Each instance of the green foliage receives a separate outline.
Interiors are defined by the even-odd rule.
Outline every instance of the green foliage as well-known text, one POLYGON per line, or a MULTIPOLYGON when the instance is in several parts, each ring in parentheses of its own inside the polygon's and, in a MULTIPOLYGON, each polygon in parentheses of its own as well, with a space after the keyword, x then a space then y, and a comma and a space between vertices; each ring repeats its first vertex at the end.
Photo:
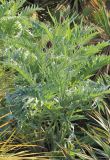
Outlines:
POLYGON ((110 56, 105 56, 95 55, 105 47, 109 45, 109 42, 98 43, 96 46, 88 45, 89 41, 97 35, 94 28, 91 26, 85 26, 82 21, 79 25, 74 22, 74 26, 71 30, 70 25, 70 18, 65 19, 61 24, 50 14, 50 15, 55 25, 41 23, 43 22, 35 21, 30 15, 30 11, 35 11, 35 7, 23 10, 20 11, 21 5, 25 1, 16 1, 6 2, 5 0, 1 7, 1 14, 4 7, 6 15, 0 14, 0 41, 2 45, 0 47, 0 53, 5 56, 3 61, 1 61, 2 65, 12 68, 15 72, 14 89, 15 90, 6 94, 6 103, 16 119, 18 124, 18 129, 24 134, 31 133, 25 137, 29 140, 33 138, 35 142, 35 138, 40 139, 44 139, 43 144, 49 151, 61 149, 59 146, 67 147, 68 149, 75 150, 74 140, 75 136, 75 132, 70 128, 74 128, 74 121, 86 118, 82 114, 83 111, 92 109, 94 101, 99 98, 100 99, 110 92, 108 85, 104 84, 100 81, 93 82, 90 78, 100 68, 110 63, 110 56), (10 7, 6 7, 7 4, 10 7))

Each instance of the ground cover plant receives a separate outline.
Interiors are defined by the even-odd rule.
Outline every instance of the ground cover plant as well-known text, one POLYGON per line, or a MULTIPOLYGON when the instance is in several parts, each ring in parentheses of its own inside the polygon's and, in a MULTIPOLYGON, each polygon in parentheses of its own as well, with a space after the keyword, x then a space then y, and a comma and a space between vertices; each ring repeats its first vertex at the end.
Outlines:
MULTIPOLYGON (((15 141, 17 135, 15 129, 11 130, 10 129, 8 124, 12 123, 11 122, 10 120, 8 121, 6 121, 1 124, 1 123, 0 124, 0 160, 23 160, 27 159, 25 160, 31 159, 40 160, 38 159, 43 160, 47 160, 47 157, 46 159, 44 155, 43 157, 36 155, 38 154, 31 151, 31 153, 29 148, 32 148, 39 147, 35 145, 31 145, 23 142, 24 143, 16 144, 15 141), (8 127, 6 128, 4 130, 4 127, 8 127), (11 131, 11 135, 10 133, 11 131)), ((0 116, 0 122, 1 122, 1 121, 13 113, 10 113, 12 112, 8 113, 2 116, 0 116)))
POLYGON ((84 144, 83 149, 84 147, 83 154, 79 154, 78 152, 79 157, 83 157, 81 158, 90 160, 94 159, 92 160, 105 159, 109 159, 110 157, 110 147, 109 145, 110 141, 109 143, 110 137, 109 128, 110 112, 109 108, 105 105, 104 109, 102 113, 95 111, 93 113, 92 118, 96 121, 94 121, 95 123, 90 126, 89 132, 84 131, 92 138, 92 140, 96 141, 97 147, 92 147, 84 144), (89 155, 87 153, 88 151, 89 155))
POLYGON ((22 7, 25 1, 21 0, 17 1, 12 0, 8 2, 1 0, 0 11, 0 55, 2 58, 0 62, 2 67, 9 70, 13 76, 12 85, 8 87, 8 90, 5 90, 3 113, 5 114, 7 110, 13 114, 6 119, 14 121, 10 127, 15 129, 25 141, 41 146, 41 148, 34 150, 40 154, 44 152, 44 156, 50 157, 51 155, 55 159, 77 159, 78 153, 82 150, 77 140, 82 141, 83 131, 80 130, 80 135, 78 132, 78 126, 82 128, 81 121, 85 123, 83 127, 87 127, 86 121, 89 117, 85 115, 95 109, 103 109, 97 104, 102 104, 107 96, 110 92, 109 87, 109 77, 107 80, 107 84, 103 76, 97 78, 94 82, 91 77, 95 74, 97 70, 110 63, 110 56, 97 54, 101 52, 103 48, 109 45, 109 41, 105 42, 97 43, 97 45, 91 45, 89 42, 99 34, 93 25, 86 26, 82 18, 80 23, 76 23, 77 16, 67 16, 64 20, 59 22, 56 17, 52 16, 51 12, 48 11, 52 21, 52 23, 48 22, 42 22, 37 19, 34 12, 43 9, 39 8, 34 5, 23 8, 22 7), (71 27, 71 23, 73 23, 73 27, 71 27))

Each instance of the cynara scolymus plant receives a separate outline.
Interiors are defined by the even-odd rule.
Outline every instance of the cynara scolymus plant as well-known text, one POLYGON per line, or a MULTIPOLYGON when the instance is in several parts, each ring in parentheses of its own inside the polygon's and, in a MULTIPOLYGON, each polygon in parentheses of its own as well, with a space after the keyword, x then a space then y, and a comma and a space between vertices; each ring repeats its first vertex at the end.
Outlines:
MULTIPOLYGON (((65 19, 62 23, 58 23, 54 17, 49 13, 53 21, 54 25, 41 23, 31 18, 27 20, 27 16, 23 16, 23 21, 19 21, 19 14, 22 20, 22 12, 16 15, 17 22, 21 26, 19 34, 13 35, 13 30, 15 31, 19 29, 17 25, 14 25, 14 29, 7 30, 7 27, 0 31, 2 45, 1 49, 4 56, 6 56, 3 62, 2 61, 3 65, 13 68, 16 72, 15 73, 16 78, 14 91, 10 93, 7 93, 6 100, 7 104, 15 117, 18 123, 18 127, 22 129, 22 132, 26 133, 29 132, 30 134, 27 138, 34 137, 44 138, 44 145, 50 150, 56 150, 59 148, 58 144, 61 146, 70 146, 74 148, 74 145, 67 145, 74 140, 75 135, 74 130, 70 129, 75 127, 73 125, 76 119, 77 120, 85 118, 82 114, 82 111, 87 110, 92 108, 92 105, 97 98, 102 98, 105 94, 109 93, 108 85, 105 85, 99 82, 94 82, 89 79, 99 69, 105 65, 110 63, 110 56, 105 56, 95 55, 110 43, 106 42, 100 43, 95 46, 88 44, 90 40, 97 35, 93 27, 83 25, 83 21, 78 25, 74 23, 74 26, 71 30, 70 25, 70 19, 65 19), (6 34, 5 41, 1 37, 6 34), (10 30, 12 31, 10 35, 10 30)), ((11 26, 11 20, 8 25, 3 20, 2 25, 11 26)), ((2 19, 4 18, 4 15, 1 15, 2 19)))
POLYGON ((2 48, 3 50, 8 44, 9 46, 8 41, 10 41, 10 38, 14 38, 18 37, 18 38, 24 34, 25 36, 28 32, 26 31, 30 28, 31 24, 29 21, 30 16, 37 10, 39 10, 39 8, 34 5, 24 8, 22 7, 26 0, 17 0, 19 1, 12 0, 8 1, 4 0, 0 0, 1 3, 0 8, 0 50, 0 54, 4 53, 2 52, 2 48))

